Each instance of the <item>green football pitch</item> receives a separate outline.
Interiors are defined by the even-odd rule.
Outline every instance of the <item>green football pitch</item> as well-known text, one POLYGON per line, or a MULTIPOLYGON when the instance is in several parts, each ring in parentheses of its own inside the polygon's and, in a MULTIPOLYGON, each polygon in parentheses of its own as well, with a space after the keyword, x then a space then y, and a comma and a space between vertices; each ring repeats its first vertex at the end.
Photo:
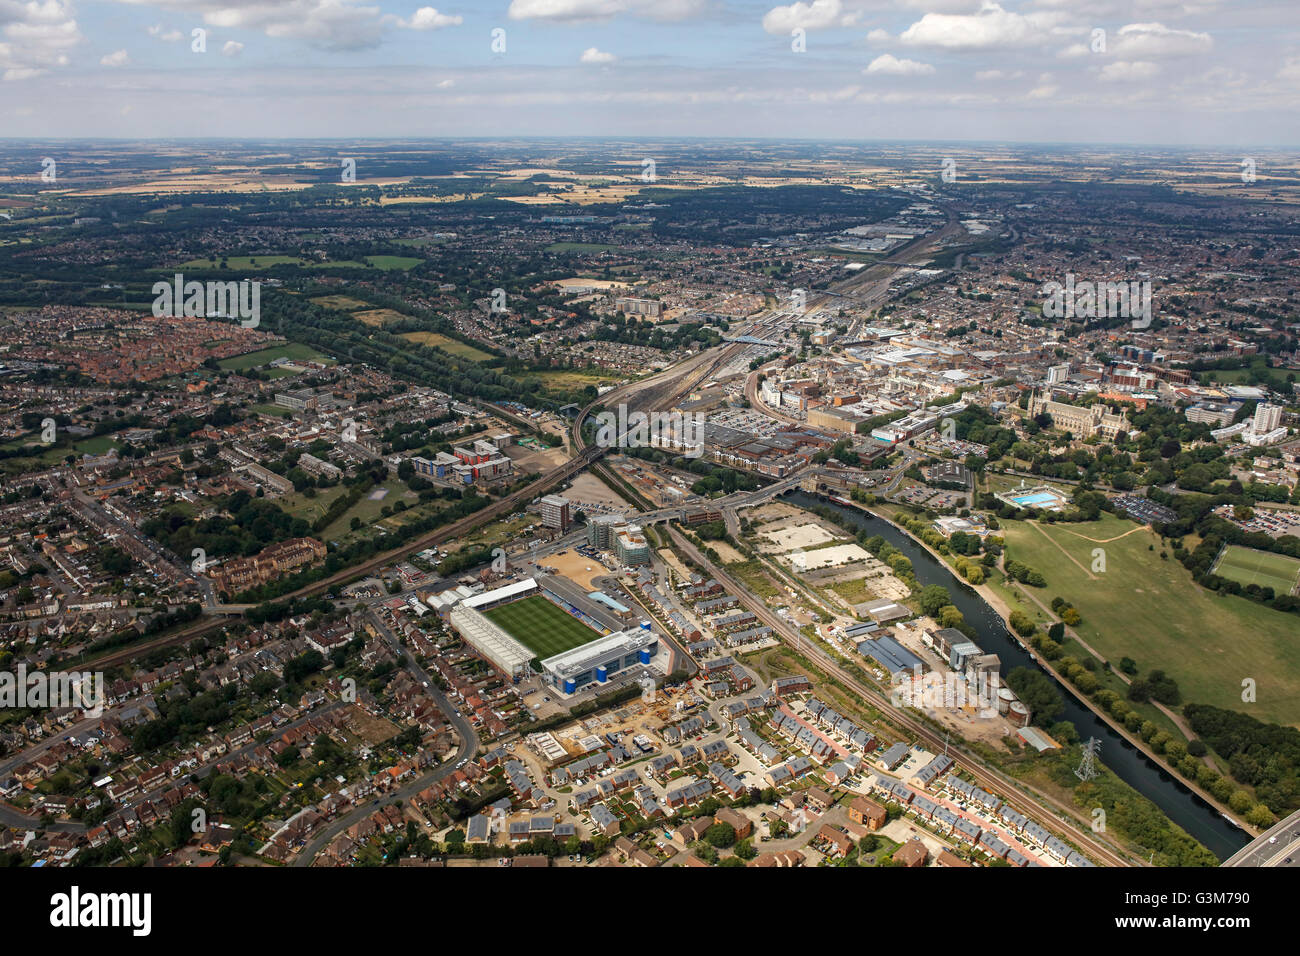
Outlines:
POLYGON ((1256 584, 1262 587, 1272 587, 1276 595, 1290 594, 1300 575, 1300 560, 1284 555, 1250 549, 1235 545, 1228 545, 1213 572, 1218 575, 1238 582, 1243 585, 1256 584))
POLYGON ((486 617, 543 659, 590 642, 600 637, 599 633, 543 596, 535 595, 484 612, 486 617))

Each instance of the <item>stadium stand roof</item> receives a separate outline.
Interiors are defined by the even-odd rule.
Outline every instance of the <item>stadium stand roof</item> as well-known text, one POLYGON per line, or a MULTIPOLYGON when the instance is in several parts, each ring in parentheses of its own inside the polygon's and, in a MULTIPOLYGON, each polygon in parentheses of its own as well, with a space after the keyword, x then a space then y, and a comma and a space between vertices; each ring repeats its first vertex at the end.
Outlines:
POLYGON ((541 662, 542 667, 553 674, 566 675, 580 672, 617 650, 626 653, 645 647, 657 641, 659 637, 651 631, 638 628, 632 628, 613 633, 547 658, 541 662))
POLYGON ((504 630, 477 611, 462 604, 450 612, 449 619, 451 624, 464 640, 505 674, 512 675, 525 669, 534 657, 532 652, 507 634, 504 630))
POLYGON ((526 594, 537 589, 538 585, 535 579, 530 577, 521 581, 465 599, 460 602, 460 607, 474 609, 526 594))

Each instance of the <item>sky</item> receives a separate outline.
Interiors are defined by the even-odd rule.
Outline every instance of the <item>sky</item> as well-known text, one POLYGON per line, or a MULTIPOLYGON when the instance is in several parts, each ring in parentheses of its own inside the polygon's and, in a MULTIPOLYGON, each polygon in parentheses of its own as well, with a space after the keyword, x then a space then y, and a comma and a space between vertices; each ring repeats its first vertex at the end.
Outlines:
POLYGON ((0 0, 0 138, 310 137, 318 138, 578 136, 639 137, 710 136, 794 139, 1132 143, 1243 149, 1300 143, 1300 0, 806 0, 786 5, 744 0, 440 0, 437 8, 399 0, 0 0))

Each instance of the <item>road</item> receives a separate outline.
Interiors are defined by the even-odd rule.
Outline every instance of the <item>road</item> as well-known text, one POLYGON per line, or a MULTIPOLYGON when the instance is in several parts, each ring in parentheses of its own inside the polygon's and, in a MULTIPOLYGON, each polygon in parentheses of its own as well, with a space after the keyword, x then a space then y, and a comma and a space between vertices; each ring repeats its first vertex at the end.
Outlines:
MULTIPOLYGON (((276 601, 285 602, 326 593, 343 584, 363 578, 381 568, 399 561, 416 552, 464 535, 493 519, 519 510, 540 493, 591 465, 605 453, 605 449, 593 447, 519 490, 461 519, 384 553, 280 597, 276 601)), ((229 621, 241 617, 253 605, 221 605, 204 609, 213 618, 175 633, 130 646, 87 661, 79 660, 80 665, 92 663, 100 670, 122 664, 157 649, 185 643, 197 636, 225 627, 229 621)))
POLYGON ((761 368, 750 372, 746 379, 744 391, 745 398, 749 401, 752 407, 763 414, 784 424, 793 425, 803 424, 799 420, 776 410, 762 401, 759 392, 758 376, 765 371, 761 368))
MULTIPOLYGON (((583 422, 597 406, 609 407, 632 398, 649 407, 668 407, 750 346, 731 342, 709 350, 655 375, 615 388, 584 407, 575 419, 571 433, 576 456, 523 488, 459 520, 370 559, 280 597, 283 602, 324 594, 342 585, 361 578, 424 549, 457 538, 502 515, 517 511, 538 495, 597 462, 607 449, 588 446, 580 431, 583 422)), ((213 620, 96 658, 93 663, 101 669, 119 665, 154 650, 183 643, 224 626, 226 621, 242 617, 248 605, 218 605, 211 593, 204 593, 205 611, 213 620)), ((848 289, 869 280, 887 285, 895 264, 879 264, 833 286, 831 290, 848 289)), ((955 221, 950 217, 948 225, 937 233, 921 238, 899 250, 899 254, 923 254, 930 242, 946 234, 955 221)), ((92 500, 82 503, 100 521, 112 521, 92 500)), ((810 299, 809 308, 829 300, 830 294, 810 299)), ((116 530, 129 536, 133 529, 121 527, 116 530)), ((175 573, 186 573, 169 564, 175 573)), ((156 559, 166 561, 161 554, 155 554, 156 559)))
POLYGON ((369 803, 360 804, 329 823, 299 852, 291 865, 295 867, 309 867, 330 842, 340 833, 369 816, 380 806, 399 801, 404 802, 431 785, 453 774, 457 768, 476 757, 480 748, 480 740, 472 725, 459 711, 451 700, 440 690, 433 677, 413 659, 380 615, 371 607, 367 612, 379 633, 399 655, 405 655, 407 669, 423 684, 435 703, 453 726, 460 741, 457 751, 450 759, 397 789, 386 793, 369 803))
MULTIPOLYGON (((670 527, 669 532, 677 548, 740 599, 741 604, 770 626, 782 640, 815 662, 818 667, 835 678, 844 686, 889 716, 890 722, 909 732, 932 752, 957 751, 963 754, 963 767, 983 786, 1001 794, 1031 793, 1041 802, 1056 808, 1064 818, 1078 822, 1077 810, 1041 791, 980 763, 961 748, 943 740, 926 724, 893 706, 885 695, 865 685, 842 669, 834 659, 815 642, 810 640, 746 590, 720 567, 716 565, 678 531, 670 527)), ((1108 866, 1131 866, 1130 861, 1076 826, 1068 835, 1090 856, 1108 866)), ((1022 801, 1016 806, 1024 813, 1055 832, 1061 828, 1061 819, 1044 811, 1039 804, 1022 801)))
POLYGON ((1222 867, 1300 867, 1300 843, 1300 811, 1299 809, 1262 834, 1223 863, 1222 867))

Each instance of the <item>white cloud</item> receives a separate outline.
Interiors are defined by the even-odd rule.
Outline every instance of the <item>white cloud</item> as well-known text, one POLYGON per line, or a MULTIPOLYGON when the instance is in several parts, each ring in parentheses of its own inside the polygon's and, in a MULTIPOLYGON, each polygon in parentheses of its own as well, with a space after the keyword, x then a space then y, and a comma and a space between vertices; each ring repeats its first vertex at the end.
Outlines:
POLYGON ((789 5, 774 7, 765 14, 762 20, 763 29, 769 34, 780 35, 789 35, 794 28, 802 28, 806 30, 821 30, 837 26, 845 26, 851 24, 856 15, 845 15, 841 0, 813 0, 806 2, 799 1, 789 5))
POLYGON ((1184 56, 1208 53, 1213 47, 1213 40, 1210 34, 1169 28, 1160 23, 1134 23, 1121 27, 1110 44, 1108 52, 1113 55, 1125 58, 1174 56, 1184 56))
POLYGON ((1214 66, 1199 75, 1190 77, 1181 84, 1184 89, 1198 86, 1211 87, 1221 90, 1236 89, 1244 87, 1249 81, 1249 77, 1244 72, 1225 66, 1214 66))
POLYGON ((1099 72, 1099 78, 1108 82, 1129 82, 1149 78, 1159 73, 1159 67, 1154 63, 1147 61, 1118 61, 1104 65, 1099 72))
POLYGON ((904 45, 959 50, 981 50, 1030 46, 1046 42, 1053 36, 1052 29, 1061 22, 1061 15, 1056 13, 1032 13, 1024 15, 1003 9, 998 3, 987 0, 976 14, 926 13, 921 19, 907 28, 899 37, 904 45))
POLYGON ((183 39, 183 35, 180 30, 172 29, 167 29, 160 24, 148 27, 148 32, 150 36, 161 40, 165 42, 177 42, 183 39))
POLYGON ((433 7, 421 7, 404 25, 413 30, 422 31, 437 30, 452 26, 457 26, 463 24, 463 16, 443 14, 433 7))
POLYGON ((64 0, 0 0, 0 79, 12 81, 33 77, 68 63, 68 52, 83 41, 70 4, 64 0))
POLYGON ((514 20, 536 19, 562 21, 604 20, 620 15, 626 15, 666 21, 680 20, 700 15, 710 5, 709 0, 511 0, 507 15, 514 20))
POLYGON ((859 85, 854 84, 830 90, 810 90, 808 94, 809 100, 816 103, 836 103, 851 100, 858 96, 862 89, 859 85))
POLYGON ((229 57, 237 56, 244 48, 244 44, 238 41, 230 40, 223 45, 221 51, 222 55, 229 57))
POLYGON ((100 64, 104 66, 113 67, 120 67, 128 65, 130 61, 129 55, 125 49, 120 49, 112 53, 107 54, 100 59, 100 64))
POLYGON ((1189 3, 1184 0, 1136 0, 1134 5, 1141 10, 1178 16, 1198 16, 1214 12, 1220 0, 1204 0, 1198 3, 1189 3))
POLYGON ((890 34, 885 29, 877 28, 870 31, 867 35, 867 41, 875 45, 887 42, 891 39, 890 34))
POLYGON ((978 10, 982 5, 983 0, 902 0, 896 5, 910 9, 917 9, 930 12, 955 13, 953 12, 968 13, 978 10))
POLYGON ((1049 73, 1043 73, 1038 76, 1037 84, 1026 96, 1031 99, 1046 99, 1054 97, 1060 90, 1059 85, 1054 82, 1053 76, 1049 73))
POLYGON ((904 75, 926 75, 935 73, 933 65, 909 59, 899 59, 890 54, 883 54, 872 61, 863 72, 869 74, 904 75))
POLYGON ((200 17, 206 26, 230 30, 253 30, 273 38, 301 40, 325 49, 336 50, 362 49, 377 46, 386 27, 405 25, 398 17, 384 16, 378 6, 363 5, 365 0, 116 0, 132 6, 156 6, 200 17))
POLYGON ((975 73, 975 80, 982 82, 986 82, 1007 79, 1016 79, 1023 76, 1023 71, 1018 70, 1010 72, 997 69, 979 71, 975 73))
POLYGON ((613 54, 601 51, 595 47, 591 47, 584 50, 580 57, 580 62, 587 64, 606 64, 614 62, 616 58, 613 54))

